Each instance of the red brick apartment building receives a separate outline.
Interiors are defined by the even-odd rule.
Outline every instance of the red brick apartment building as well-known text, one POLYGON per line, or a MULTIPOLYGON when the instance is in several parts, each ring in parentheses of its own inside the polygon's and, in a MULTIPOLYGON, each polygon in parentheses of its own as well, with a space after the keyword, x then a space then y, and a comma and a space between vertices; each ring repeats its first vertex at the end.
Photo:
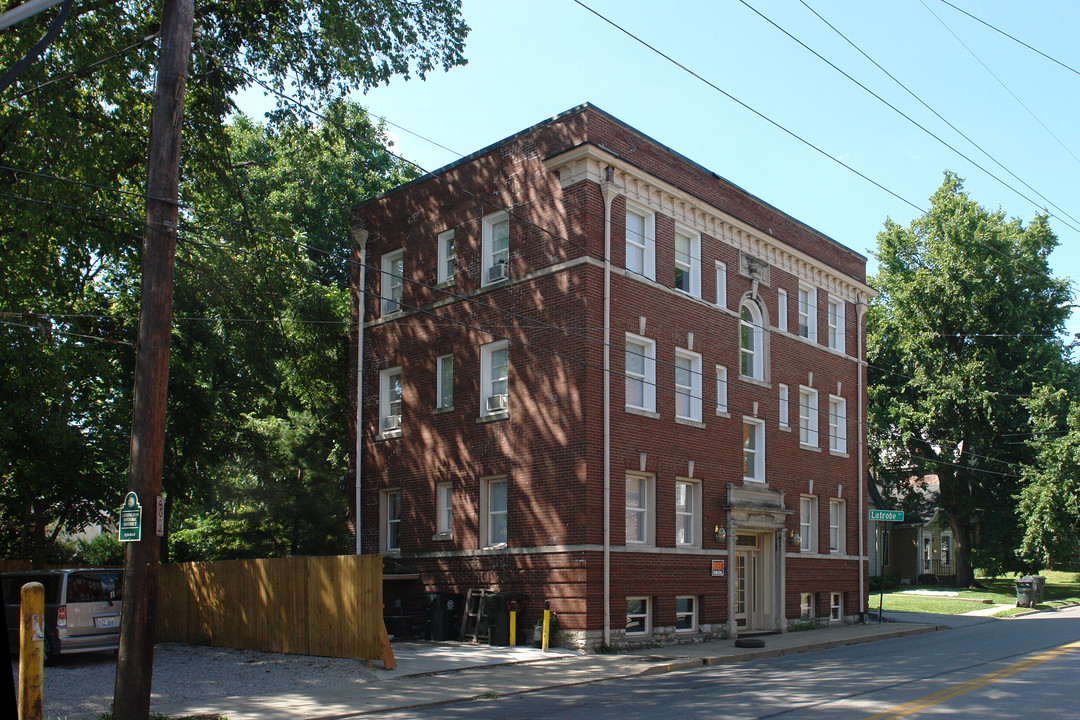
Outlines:
POLYGON ((490 589, 526 592, 524 620, 535 621, 546 599, 559 615, 563 642, 575 647, 626 646, 785 630, 798 621, 848 622, 863 612, 867 585, 864 519, 864 309, 875 291, 864 283, 866 259, 591 105, 582 105, 357 206, 351 216, 358 250, 353 268, 354 316, 363 318, 356 391, 359 397, 356 490, 360 551, 395 555, 419 571, 412 592, 490 589))

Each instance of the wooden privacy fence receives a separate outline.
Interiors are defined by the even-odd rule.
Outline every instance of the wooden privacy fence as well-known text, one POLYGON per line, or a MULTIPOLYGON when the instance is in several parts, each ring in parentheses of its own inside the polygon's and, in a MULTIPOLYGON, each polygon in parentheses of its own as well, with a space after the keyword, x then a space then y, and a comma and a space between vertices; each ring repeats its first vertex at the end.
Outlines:
POLYGON ((156 640, 286 653, 373 660, 382 657, 382 560, 380 555, 344 556, 219 561, 165 565, 160 569, 156 640))

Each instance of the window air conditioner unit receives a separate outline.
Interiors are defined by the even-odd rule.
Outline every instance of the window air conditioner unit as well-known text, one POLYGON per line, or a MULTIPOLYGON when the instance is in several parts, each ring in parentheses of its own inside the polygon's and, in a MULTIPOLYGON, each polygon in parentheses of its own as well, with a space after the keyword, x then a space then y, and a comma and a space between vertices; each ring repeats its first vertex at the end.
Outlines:
POLYGON ((383 427, 384 432, 400 429, 401 415, 389 415, 384 418, 383 427))
POLYGON ((488 281, 493 282, 508 279, 508 265, 504 262, 499 262, 488 268, 488 281))
POLYGON ((489 412, 502 411, 507 409, 507 394, 500 394, 488 397, 487 402, 487 409, 489 412))

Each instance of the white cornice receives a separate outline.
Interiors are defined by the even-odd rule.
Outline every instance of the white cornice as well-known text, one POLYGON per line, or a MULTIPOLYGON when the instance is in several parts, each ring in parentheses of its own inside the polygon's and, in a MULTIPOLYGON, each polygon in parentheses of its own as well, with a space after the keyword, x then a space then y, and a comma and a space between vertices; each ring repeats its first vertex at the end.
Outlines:
POLYGON ((878 295, 875 289, 770 235, 766 234, 673 185, 651 175, 594 145, 585 144, 546 160, 545 166, 559 175, 561 186, 565 188, 585 180, 601 184, 606 166, 614 168, 613 185, 616 191, 635 203, 666 215, 698 232, 720 240, 831 294, 857 304, 878 295))

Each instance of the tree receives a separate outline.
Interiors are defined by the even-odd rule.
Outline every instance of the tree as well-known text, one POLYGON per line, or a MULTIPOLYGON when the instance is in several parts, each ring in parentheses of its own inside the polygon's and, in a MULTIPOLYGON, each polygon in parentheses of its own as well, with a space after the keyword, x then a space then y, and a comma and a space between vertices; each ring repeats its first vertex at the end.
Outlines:
POLYGON ((358 105, 342 101, 330 105, 316 125, 289 116, 270 124, 258 124, 239 114, 226 128, 230 161, 190 184, 189 193, 195 210, 180 244, 173 378, 164 484, 169 493, 168 512, 180 509, 178 558, 200 559, 342 552, 345 546, 345 498, 338 486, 347 466, 347 337, 348 210, 360 200, 417 176, 416 170, 385 152, 386 136, 358 105), (215 548, 200 538, 233 535, 215 548))
POLYGON ((1080 548, 1080 403, 1070 400, 1070 391, 1064 388, 1056 389, 1045 386, 1037 389, 1033 397, 1024 402, 1031 415, 1032 438, 1027 442, 1035 454, 1034 461, 1024 468, 1024 485, 1020 494, 1019 512, 1023 525, 1023 536, 1019 553, 1027 569, 1049 568, 1075 562, 1080 548))
POLYGON ((971 201, 958 177, 948 172, 927 213, 904 228, 888 220, 877 239, 879 271, 871 281, 881 292, 870 306, 868 319, 869 405, 872 462, 887 471, 901 469, 904 476, 936 474, 941 482, 939 503, 953 530, 958 583, 972 584, 974 566, 992 571, 1015 565, 1020 532, 1015 503, 1021 468, 1030 457, 1030 449, 1011 438, 1027 428, 1028 412, 1022 400, 1039 384, 1060 382, 1066 368, 1062 335, 1071 297, 1069 282, 1053 277, 1047 259, 1058 242, 1044 215, 1038 215, 1027 225, 971 201))
MULTIPOLYGON (((304 322, 323 319, 342 303, 326 296, 346 272, 348 207, 360 196, 407 177, 378 146, 387 140, 357 106, 330 102, 348 91, 463 64, 465 26, 458 1, 354 0, 326 2, 228 0, 197 3, 197 36, 186 92, 181 199, 198 207, 183 211, 176 316, 212 319, 175 321, 165 488, 183 505, 241 465, 245 416, 290 418, 305 386, 340 393, 325 363, 341 359, 344 332, 321 333, 304 322), (256 82, 299 96, 313 107, 326 107, 331 123, 314 125, 297 106, 283 101, 265 127, 237 118, 235 130, 226 130, 236 93, 256 82), (298 250, 211 217, 210 212, 318 247, 318 251, 298 250), (323 341, 314 359, 282 357, 282 353, 323 341), (224 318, 278 319, 242 329, 224 318), (276 166, 266 171, 256 151, 260 142, 276 166), (291 174, 286 172, 289 151, 298 153, 291 174)), ((42 557, 52 536, 72 531, 119 506, 130 429, 132 349, 135 333, 146 156, 159 9, 148 0, 76 4, 58 39, 0 98, 0 188, 7 211, 0 215, 0 407, 0 538, 5 552, 42 557)), ((0 35, 0 66, 9 67, 35 42, 53 15, 44 13, 0 35)), ((326 397, 314 417, 323 435, 344 432, 344 400, 334 416, 326 397)))

